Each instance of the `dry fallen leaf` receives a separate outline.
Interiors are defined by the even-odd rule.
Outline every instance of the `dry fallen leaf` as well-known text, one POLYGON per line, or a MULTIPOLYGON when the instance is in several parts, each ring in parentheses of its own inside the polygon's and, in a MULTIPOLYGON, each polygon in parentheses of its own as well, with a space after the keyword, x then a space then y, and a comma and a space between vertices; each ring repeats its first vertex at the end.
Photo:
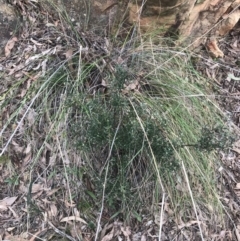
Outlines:
POLYGON ((226 76, 228 76, 226 80, 229 81, 234 80, 239 81, 240 79, 240 77, 236 77, 233 73, 228 73, 228 75, 226 76))
POLYGON ((233 151, 239 154, 240 154, 240 149, 238 148, 232 148, 233 151))
POLYGON ((73 202, 75 201, 71 201, 71 203, 67 202, 69 201, 63 200, 61 199, 64 203, 66 206, 67 207, 74 207, 77 205, 73 202))
POLYGON ((111 231, 112 232, 103 237, 104 238, 100 241, 111 241, 113 237, 113 232, 111 231))
POLYGON ((33 184, 32 187, 31 193, 36 193, 44 189, 42 184, 38 183, 37 184, 33 184))
POLYGON ((8 206, 10 206, 14 203, 17 198, 18 197, 7 197, 2 200, 0 200, 0 211, 1 209, 3 210, 7 210, 8 206))
POLYGON ((32 149, 31 144, 32 143, 28 143, 28 144, 25 150, 24 151, 24 152, 26 155, 30 153, 32 149))
POLYGON ((18 214, 16 213, 12 207, 8 206, 8 209, 12 212, 13 216, 17 219, 19 218, 18 214))
POLYGON ((101 7, 102 12, 104 12, 108 11, 114 7, 114 6, 118 4, 118 2, 116 1, 110 1, 109 3, 109 1, 101 7))
POLYGON ((142 235, 141 237, 141 241, 146 241, 147 239, 146 235, 142 235))
POLYGON ((102 3, 98 2, 99 1, 94 1, 93 6, 96 6, 100 8, 102 7, 102 3))
POLYGON ((218 46, 217 41, 216 39, 214 39, 210 40, 207 44, 207 47, 209 51, 213 56, 217 58, 220 57, 222 58, 224 55, 224 53, 220 50, 218 46))
POLYGON ((102 238, 106 235, 107 231, 111 229, 113 226, 112 222, 111 224, 106 224, 103 228, 101 232, 100 240, 102 240, 102 238))
POLYGON ((34 43, 34 44, 38 46, 42 46, 44 44, 42 44, 31 38, 30 37, 30 41, 34 43))
POLYGON ((44 230, 37 231, 29 241, 34 241, 39 237, 37 236, 45 230, 47 229, 42 229, 44 230))
MULTIPOLYGON (((122 223, 120 222, 114 222, 114 224, 112 230, 101 239, 99 240, 104 241, 108 241, 113 240, 113 237, 116 237, 122 233, 122 230, 121 232, 120 227, 122 227, 122 223)), ((127 237, 127 240, 129 240, 129 237, 127 237)), ((108 227, 110 227, 109 225, 108 227)), ((118 238, 120 238, 119 236, 118 238)))
POLYGON ((57 192, 60 188, 57 188, 50 190, 45 193, 47 194, 45 195, 50 196, 57 192))
POLYGON ((6 234, 5 238, 3 239, 6 241, 26 241, 30 240, 28 239, 28 235, 27 233, 23 233, 20 235, 16 235, 12 236, 11 234, 6 234))
POLYGON ((52 23, 46 23, 46 27, 54 27, 56 26, 52 23))
POLYGON ((193 225, 200 223, 197 221, 191 220, 193 221, 186 222, 188 223, 183 223, 180 225, 178 225, 178 229, 183 229, 181 228, 189 227, 193 225))
POLYGON ((8 41, 5 47, 5 56, 8 57, 10 55, 11 51, 13 48, 15 44, 15 42, 19 41, 18 40, 17 37, 14 37, 8 41))
POLYGON ((226 230, 222 230, 219 235, 220 238, 225 238, 226 236, 226 230))
POLYGON ((58 212, 57 209, 56 205, 54 204, 50 204, 50 209, 48 213, 49 217, 56 217, 58 212))
POLYGON ((121 230, 124 236, 127 237, 127 240, 130 240, 129 237, 131 234, 131 229, 128 225, 127 227, 123 228, 125 227, 121 227, 121 230))
POLYGON ((62 219, 61 220, 60 222, 77 221, 82 222, 82 223, 87 224, 87 222, 81 218, 80 217, 72 216, 68 216, 70 217, 66 217, 62 219))
POLYGON ((16 227, 9 227, 5 230, 7 230, 7 232, 9 232, 13 231, 16 227))
POLYGON ((66 59, 70 59, 72 57, 73 53, 73 49, 69 49, 64 55, 66 56, 66 59))
POLYGON ((12 142, 12 148, 15 152, 16 150, 16 153, 22 153, 24 149, 24 147, 20 146, 17 142, 13 141, 12 142))

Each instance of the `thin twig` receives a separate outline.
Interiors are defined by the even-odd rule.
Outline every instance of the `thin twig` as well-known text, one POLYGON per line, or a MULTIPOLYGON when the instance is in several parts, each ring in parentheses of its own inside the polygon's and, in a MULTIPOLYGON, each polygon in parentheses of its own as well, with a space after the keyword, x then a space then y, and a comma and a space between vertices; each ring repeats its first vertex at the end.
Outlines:
POLYGON ((48 223, 56 233, 57 233, 63 237, 68 239, 72 241, 78 241, 72 237, 68 235, 62 231, 58 229, 49 221, 48 222, 48 223))
POLYGON ((162 230, 163 220, 164 205, 165 199, 165 193, 163 193, 162 202, 161 211, 160 212, 160 216, 159 227, 160 225, 159 232, 159 238, 158 236, 159 241, 161 241, 162 230))

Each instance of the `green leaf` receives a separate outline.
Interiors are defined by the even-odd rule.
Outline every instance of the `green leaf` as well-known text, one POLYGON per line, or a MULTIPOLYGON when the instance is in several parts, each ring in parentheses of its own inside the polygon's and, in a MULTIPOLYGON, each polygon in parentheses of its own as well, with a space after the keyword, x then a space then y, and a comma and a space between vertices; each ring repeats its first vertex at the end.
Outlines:
POLYGON ((94 196, 93 192, 87 190, 87 192, 86 190, 87 194, 95 200, 97 199, 95 195, 94 196))
POLYGON ((133 211, 133 215, 140 223, 142 220, 142 219, 140 215, 135 211, 133 211))

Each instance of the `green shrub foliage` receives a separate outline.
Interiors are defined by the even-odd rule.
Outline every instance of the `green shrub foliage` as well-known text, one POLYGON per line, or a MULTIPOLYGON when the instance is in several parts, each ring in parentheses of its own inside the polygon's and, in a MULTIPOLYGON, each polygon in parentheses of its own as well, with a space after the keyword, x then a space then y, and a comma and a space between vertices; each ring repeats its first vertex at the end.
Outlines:
MULTIPOLYGON (((111 149, 111 153, 109 164, 108 180, 106 188, 106 197, 109 207, 117 210, 125 203, 130 203, 134 194, 134 189, 142 184, 148 175, 148 181, 156 179, 155 174, 149 174, 149 167, 153 167, 153 163, 152 152, 156 159, 161 175, 177 172, 180 165, 175 156, 175 150, 186 147, 194 148, 206 151, 211 151, 215 149, 225 147, 229 142, 229 137, 220 127, 214 128, 203 128, 199 138, 198 143, 180 143, 174 140, 168 141, 166 133, 167 130, 166 125, 167 120, 155 116, 154 111, 146 105, 140 103, 134 98, 134 94, 128 93, 123 93, 124 85, 129 76, 128 72, 123 68, 117 68, 114 78, 103 95, 96 91, 94 95, 84 94, 83 93, 71 98, 69 104, 75 115, 71 122, 70 132, 73 139, 78 150, 90 153, 91 161, 96 173, 95 184, 97 190, 101 190, 104 179, 103 171, 106 166, 106 161, 111 149), (100 170, 97 170, 94 162, 101 162, 100 170), (138 117, 140 118, 144 128, 140 125, 138 117), (110 148, 114 141, 112 149, 110 148)), ((98 195, 102 195, 100 191, 98 195)))

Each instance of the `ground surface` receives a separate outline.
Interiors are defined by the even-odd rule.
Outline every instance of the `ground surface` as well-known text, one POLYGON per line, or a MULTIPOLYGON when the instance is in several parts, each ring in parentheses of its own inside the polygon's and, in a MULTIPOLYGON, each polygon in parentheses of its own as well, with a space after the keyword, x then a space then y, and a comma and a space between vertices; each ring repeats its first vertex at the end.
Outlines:
MULTIPOLYGON (((30 111, 24 124, 13 140, 8 151, 8 156, 4 154, 0 160, 0 233, 2 239, 14 241, 39 240, 36 236, 49 240, 81 240, 77 233, 81 233, 82 240, 93 240, 94 235, 91 227, 87 226, 83 216, 79 214, 76 204, 67 202, 67 192, 68 188, 61 173, 57 173, 59 185, 43 178, 45 170, 49 164, 54 165, 56 160, 50 156, 51 146, 43 152, 39 166, 35 173, 36 181, 29 186, 28 165, 31 159, 31 155, 34 150, 31 147, 33 143, 29 143, 23 138, 22 131, 26 128, 31 129, 35 113, 30 111), (65 231, 66 223, 70 224, 67 236, 65 231), (28 205, 32 206, 30 212, 35 215, 29 215, 28 205), (71 221, 78 216, 77 224, 71 221), (30 205, 32 197, 35 205, 30 205), (17 180, 20 174, 22 179, 17 180)), ((31 84, 38 76, 35 72, 32 76, 31 71, 41 65, 40 74, 44 73, 44 61, 35 52, 38 47, 42 53, 49 49, 49 42, 60 49, 55 49, 57 58, 64 59, 69 49, 74 43, 69 40, 68 45, 60 41, 55 45, 54 41, 59 37, 63 37, 62 32, 70 30, 61 25, 58 16, 50 16, 42 8, 43 19, 35 11, 39 6, 23 4, 15 6, 22 14, 23 20, 32 22, 21 29, 23 35, 13 34, 14 23, 9 31, 3 23, 0 27, 4 25, 4 38, 0 40, 2 45, 6 46, 6 39, 18 38, 8 44, 7 50, 3 51, 1 46, 2 55, 8 55, 1 57, 2 73, 0 92, 0 101, 4 98, 4 94, 13 84, 16 79, 26 77, 25 83, 21 85, 16 94, 16 99, 12 101, 11 105, 1 110, 1 130, 12 112, 11 111, 24 96, 31 84), (48 18, 48 34, 46 34, 46 23, 42 20, 48 18), (31 63, 29 56, 35 56, 35 63, 31 63), (26 12, 31 12, 27 19, 24 18, 26 12), (51 28, 54 25, 56 29, 51 28)), ((229 120, 239 139, 240 115, 240 73, 238 56, 240 51, 239 29, 238 25, 226 38, 221 39, 220 47, 225 54, 224 58, 213 60, 204 49, 195 55, 196 66, 202 73, 215 81, 217 85, 218 100, 223 109, 229 116, 229 120)), ((225 228, 210 230, 205 227, 205 232, 210 236, 209 240, 240 240, 240 220, 239 216, 240 206, 239 192, 240 188, 240 143, 236 142, 233 148, 228 152, 220 152, 219 158, 222 164, 219 168, 219 194, 226 209, 225 228)), ((111 21, 111 11, 116 11, 114 2, 108 1, 108 5, 103 5, 105 1, 93 1, 95 8, 91 8, 90 18, 86 19, 90 8, 85 1, 75 6, 66 2, 73 22, 82 31, 89 26, 97 33, 106 31, 111 21), (84 27, 78 25, 82 20, 84 23, 84 27), (72 9, 76 10, 71 15, 72 9)), ((99 240, 142 240, 157 240, 158 230, 156 219, 146 216, 140 225, 127 227, 121 222, 117 220, 107 223, 101 233, 99 240)), ((197 240, 195 235, 196 231, 195 221, 191 221, 178 225, 170 218, 172 211, 166 204, 166 217, 161 240, 197 240)), ((45 127, 38 126, 32 129, 34 138, 38 137, 34 142, 35 149, 43 139, 45 127)), ((14 128, 14 122, 5 133, 1 144, 3 149, 14 128)), ((95 44, 97 36, 93 34, 88 44, 95 44)), ((49 66, 54 67, 54 61, 49 66)), ((13 11, 9 9, 12 15, 13 11)))
POLYGON ((5 3, 1 0, 0 3, 1 6, 0 11, 0 33, 1 31, 0 40, 0 45, 1 49, 0 51, 0 55, 3 54, 3 50, 5 45, 12 35, 14 35, 17 30, 19 20, 14 11, 14 8, 9 5, 5 3))

